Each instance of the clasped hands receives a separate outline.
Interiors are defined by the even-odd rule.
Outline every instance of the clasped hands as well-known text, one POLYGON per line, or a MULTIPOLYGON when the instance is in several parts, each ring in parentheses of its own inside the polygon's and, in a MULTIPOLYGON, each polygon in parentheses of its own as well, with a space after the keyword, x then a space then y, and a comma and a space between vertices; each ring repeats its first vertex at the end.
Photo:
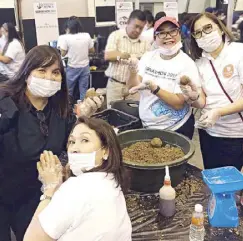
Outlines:
POLYGON ((46 189, 51 189, 55 191, 63 182, 65 180, 69 178, 71 172, 68 164, 66 167, 62 167, 61 163, 58 157, 55 155, 50 151, 44 151, 42 155, 41 153, 40 160, 37 164, 37 169, 39 173, 39 180, 42 182, 44 191, 48 190, 46 189))

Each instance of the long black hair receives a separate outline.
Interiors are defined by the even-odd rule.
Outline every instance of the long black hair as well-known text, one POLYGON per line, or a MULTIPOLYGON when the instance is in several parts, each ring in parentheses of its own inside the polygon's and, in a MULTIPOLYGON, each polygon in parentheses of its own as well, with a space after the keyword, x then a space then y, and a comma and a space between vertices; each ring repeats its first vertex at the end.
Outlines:
MULTIPOLYGON (((94 168, 87 172, 104 172, 108 174, 110 173, 114 175, 115 180, 117 184, 117 188, 119 185, 125 194, 129 188, 130 179, 128 171, 125 168, 123 162, 121 147, 116 134, 113 129, 108 123, 101 119, 92 118, 84 117, 79 117, 73 129, 80 124, 84 124, 91 129, 95 131, 101 142, 103 147, 109 151, 109 155, 107 160, 103 160, 103 162, 101 166, 94 168)), ((71 133, 74 131, 72 129, 71 133)))
POLYGON ((9 96, 13 99, 19 108, 30 108, 30 103, 26 95, 26 91, 27 85, 26 81, 32 71, 38 68, 43 67, 49 67, 57 61, 61 72, 62 78, 61 90, 57 92, 54 96, 50 97, 49 100, 51 102, 52 106, 56 111, 62 118, 66 118, 70 112, 69 111, 68 92, 66 82, 66 77, 63 64, 60 56, 57 50, 49 46, 44 45, 35 47, 31 50, 30 50, 16 75, 10 80, 1 84, 0 85, 0 96, 5 97, 9 96))
POLYGON ((23 47, 23 44, 19 35, 17 32, 17 31, 14 25, 13 24, 8 22, 9 23, 4 23, 2 26, 3 29, 8 32, 8 38, 7 42, 4 47, 3 51, 3 55, 5 54, 7 50, 9 45, 14 39, 18 40, 21 44, 23 47))

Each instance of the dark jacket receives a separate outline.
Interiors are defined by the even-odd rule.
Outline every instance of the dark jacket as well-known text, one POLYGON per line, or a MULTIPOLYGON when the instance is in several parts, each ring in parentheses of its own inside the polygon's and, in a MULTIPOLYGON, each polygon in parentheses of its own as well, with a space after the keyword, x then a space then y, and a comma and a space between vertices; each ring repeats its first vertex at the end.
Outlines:
POLYGON ((0 99, 0 201, 3 200, 14 202, 20 199, 29 197, 40 190, 41 184, 38 180, 38 174, 36 164, 39 161, 40 155, 44 150, 51 150, 55 155, 59 156, 66 148, 67 139, 72 126, 74 124, 75 118, 62 119, 50 106, 49 129, 49 133, 48 137, 44 137, 40 131, 38 119, 28 110, 19 109, 11 97, 7 97, 0 99))

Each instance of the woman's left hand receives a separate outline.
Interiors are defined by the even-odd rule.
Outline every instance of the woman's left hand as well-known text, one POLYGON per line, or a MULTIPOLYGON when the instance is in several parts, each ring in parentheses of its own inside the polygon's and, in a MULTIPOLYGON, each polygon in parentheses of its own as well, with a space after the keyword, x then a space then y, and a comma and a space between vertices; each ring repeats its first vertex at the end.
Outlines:
POLYGON ((156 91, 157 85, 152 81, 146 81, 142 83, 140 83, 140 84, 136 86, 131 88, 129 91, 130 94, 134 94, 138 92, 138 91, 145 90, 151 90, 153 92, 155 89, 156 91))
POLYGON ((85 116, 89 117, 93 115, 102 105, 104 101, 104 97, 103 96, 99 96, 99 97, 96 96, 92 98, 87 98, 83 101, 80 103, 76 105, 76 110, 77 108, 76 114, 79 116, 85 116))
POLYGON ((201 116, 198 122, 201 127, 206 128, 210 128, 218 121, 221 116, 220 110, 218 109, 214 109, 216 110, 211 110, 206 112, 206 113, 201 116))
POLYGON ((57 156, 55 155, 50 151, 44 151, 44 153, 40 155, 40 160, 37 164, 37 168, 39 173, 39 179, 42 183, 44 187, 44 189, 47 187, 51 186, 51 188, 56 188, 62 184, 63 180, 63 168, 57 156))

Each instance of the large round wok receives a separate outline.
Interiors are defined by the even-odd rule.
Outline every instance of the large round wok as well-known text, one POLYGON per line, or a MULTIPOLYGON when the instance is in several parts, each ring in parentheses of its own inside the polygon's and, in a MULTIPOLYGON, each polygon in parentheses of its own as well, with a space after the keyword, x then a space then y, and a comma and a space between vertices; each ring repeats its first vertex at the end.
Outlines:
POLYGON ((162 139, 165 144, 168 144, 182 148, 183 152, 186 154, 181 158, 168 163, 158 164, 143 165, 133 164, 131 160, 124 160, 125 166, 129 169, 131 176, 131 189, 136 191, 143 192, 158 192, 163 184, 165 173, 165 167, 167 164, 170 168, 170 174, 173 186, 178 185, 183 179, 185 172, 185 168, 188 161, 193 155, 195 150, 194 146, 190 140, 186 137, 180 134, 170 131, 161 130, 157 129, 140 129, 136 130, 131 130, 120 133, 118 136, 119 141, 121 145, 122 149, 140 141, 151 141, 153 138, 158 137, 162 139))

